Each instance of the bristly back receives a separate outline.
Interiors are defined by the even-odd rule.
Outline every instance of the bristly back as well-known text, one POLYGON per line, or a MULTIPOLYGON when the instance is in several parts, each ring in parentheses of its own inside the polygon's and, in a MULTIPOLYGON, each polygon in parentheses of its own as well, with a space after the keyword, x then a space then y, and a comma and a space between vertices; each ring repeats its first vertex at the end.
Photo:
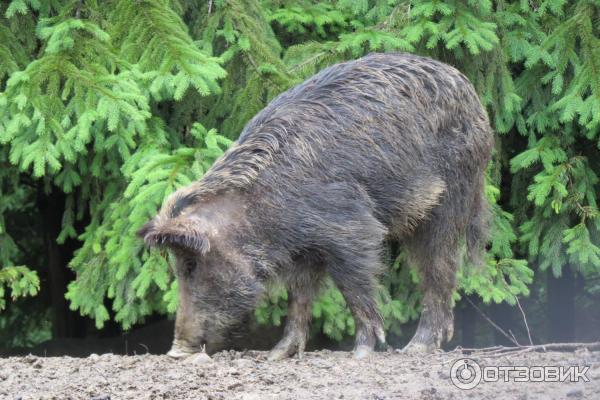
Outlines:
MULTIPOLYGON (((234 144, 206 173, 202 179, 173 193, 164 204, 157 218, 162 219, 173 218, 198 201, 231 189, 241 189, 250 186, 264 169, 270 165, 279 157, 293 157, 295 162, 312 163, 316 156, 311 148, 320 147, 326 129, 318 118, 329 118, 343 131, 342 125, 352 123, 349 119, 339 118, 329 103, 339 102, 352 87, 351 83, 357 83, 354 95, 373 102, 376 96, 363 92, 371 78, 378 83, 370 86, 377 95, 382 95, 381 87, 396 91, 401 96, 409 97, 413 101, 422 100, 416 96, 417 86, 428 80, 404 79, 414 73, 451 79, 448 96, 469 97, 460 95, 460 90, 472 90, 469 83, 464 87, 455 83, 463 80, 462 75, 452 67, 430 59, 408 54, 371 54, 358 60, 341 63, 325 69, 310 79, 278 96, 263 110, 250 121, 234 144), (402 74, 390 75, 390 71, 403 71, 402 74), (291 142, 295 142, 298 146, 290 146, 291 142), (300 123, 302 132, 297 132, 300 123)), ((353 103, 349 107, 361 107, 353 103)))
POLYGON ((164 217, 173 218, 177 216, 186 208, 199 200, 229 189, 239 189, 249 186, 256 178, 262 169, 271 163, 281 146, 280 139, 282 135, 277 135, 273 132, 263 132, 253 135, 243 142, 236 141, 226 152, 206 173, 202 179, 187 187, 181 189, 172 194, 162 207, 161 213, 164 217))

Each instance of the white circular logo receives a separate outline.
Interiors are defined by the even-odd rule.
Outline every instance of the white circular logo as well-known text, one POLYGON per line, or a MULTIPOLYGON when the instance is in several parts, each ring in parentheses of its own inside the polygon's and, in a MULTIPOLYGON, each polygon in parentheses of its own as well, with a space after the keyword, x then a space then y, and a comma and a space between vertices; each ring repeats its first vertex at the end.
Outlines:
POLYGON ((473 389, 481 382, 482 376, 482 370, 478 363, 472 359, 466 358, 456 360, 451 368, 450 377, 452 383, 460 389, 467 390, 473 389))

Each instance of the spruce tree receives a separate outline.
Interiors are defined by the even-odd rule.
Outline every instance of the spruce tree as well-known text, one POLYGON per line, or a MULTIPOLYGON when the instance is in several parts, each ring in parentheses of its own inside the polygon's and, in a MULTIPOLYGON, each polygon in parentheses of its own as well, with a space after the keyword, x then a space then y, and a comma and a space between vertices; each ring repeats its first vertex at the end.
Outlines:
MULTIPOLYGON (((116 0, 13 0, 0 3, 0 310, 14 299, 46 290, 39 279, 49 275, 41 232, 19 230, 19 224, 34 225, 39 217, 39 204, 49 197, 60 199, 60 225, 52 243, 65 251, 75 243, 76 250, 67 267, 76 275, 65 292, 73 310, 94 319, 99 328, 111 317, 127 329, 154 313, 173 314, 177 306, 177 286, 167 251, 146 251, 134 234, 171 192, 198 179, 237 137, 245 123, 277 95, 331 64, 376 52, 405 51, 429 56, 455 66, 471 79, 487 109, 496 134, 496 150, 488 171, 486 193, 492 209, 492 235, 482 267, 466 265, 460 270, 456 301, 464 294, 480 296, 483 302, 515 304, 518 296, 528 295, 533 281, 547 271, 559 277, 565 267, 584 277, 589 295, 598 293, 600 270, 599 218, 596 197, 600 170, 598 148, 600 117, 600 4, 591 0, 490 1, 458 0, 351 0, 314 1, 304 0, 217 0, 206 2, 151 0, 138 1, 116 0)), ((418 275, 398 248, 389 253, 389 271, 382 282, 380 303, 388 331, 399 334, 403 323, 419 317, 418 275)), ((354 323, 340 293, 330 283, 313 307, 314 328, 337 340, 354 331, 354 323)), ((275 285, 255 312, 259 322, 280 324, 286 312, 286 290, 275 285)), ((0 322, 9 320, 7 313, 0 315, 0 322)))

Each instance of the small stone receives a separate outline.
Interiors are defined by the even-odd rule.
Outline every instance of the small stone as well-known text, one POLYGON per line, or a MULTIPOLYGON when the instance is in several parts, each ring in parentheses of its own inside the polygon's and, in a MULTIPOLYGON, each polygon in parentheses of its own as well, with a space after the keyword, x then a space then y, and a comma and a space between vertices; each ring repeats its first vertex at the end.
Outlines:
POLYGON ((438 372, 438 376, 442 379, 450 379, 450 375, 449 371, 445 370, 439 370, 438 372))
POLYGON ((203 352, 201 352, 193 355, 185 359, 185 363, 188 364, 205 364, 212 363, 213 359, 207 354, 203 352))
POLYGON ((23 358, 22 359, 23 362, 32 364, 33 363, 37 360, 37 357, 34 356, 30 354, 23 358))
POLYGON ((92 400, 111 400, 111 399, 110 395, 105 394, 103 395, 95 396, 89 399, 92 400))
POLYGON ((243 400, 260 400, 263 398, 260 394, 254 393, 244 393, 243 395, 242 393, 240 399, 243 400))
POLYGON ((233 366, 234 366, 239 369, 246 369, 251 368, 254 366, 254 362, 252 360, 246 359, 237 359, 232 361, 233 366))
POLYGON ((179 380, 181 376, 179 372, 180 371, 174 370, 170 371, 168 371, 164 376, 168 379, 166 380, 174 381, 179 380))
POLYGON ((323 360, 315 360, 315 364, 314 362, 316 368, 327 369, 329 369, 333 367, 334 365, 333 363, 323 360))
POLYGON ((99 360, 100 356, 98 354, 94 353, 93 353, 88 356, 88 358, 89 360, 95 362, 99 360))
POLYGON ((568 398, 583 398, 583 390, 579 388, 575 388, 570 390, 566 394, 568 398))
POLYGON ((244 385, 240 382, 234 382, 234 383, 228 386, 227 389, 229 390, 233 390, 241 387, 244 385))

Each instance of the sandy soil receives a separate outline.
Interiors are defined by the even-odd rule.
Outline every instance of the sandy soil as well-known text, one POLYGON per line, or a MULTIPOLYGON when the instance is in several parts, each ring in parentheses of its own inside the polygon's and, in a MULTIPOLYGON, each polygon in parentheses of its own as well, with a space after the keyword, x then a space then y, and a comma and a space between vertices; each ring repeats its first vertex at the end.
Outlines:
POLYGON ((378 353, 365 360, 355 360, 346 352, 319 351, 305 354, 303 359, 296 358, 277 362, 267 362, 265 352, 223 352, 215 354, 212 362, 201 363, 192 359, 174 360, 166 356, 148 355, 135 356, 95 355, 85 358, 57 357, 22 357, 0 358, 0 399, 88 399, 102 400, 135 399, 420 399, 428 400, 447 399, 594 399, 600 399, 600 353, 585 350, 572 353, 530 353, 505 356, 471 355, 480 365, 511 366, 552 366, 587 365, 589 382, 482 382, 472 390, 460 390, 451 383, 450 374, 453 363, 464 356, 458 351, 419 357, 389 352, 378 353))

